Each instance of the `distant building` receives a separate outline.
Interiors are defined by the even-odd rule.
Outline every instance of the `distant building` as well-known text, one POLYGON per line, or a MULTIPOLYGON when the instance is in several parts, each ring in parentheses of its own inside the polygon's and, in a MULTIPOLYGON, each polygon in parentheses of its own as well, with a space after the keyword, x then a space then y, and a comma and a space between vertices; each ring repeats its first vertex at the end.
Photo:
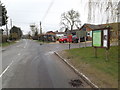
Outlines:
POLYGON ((66 35, 73 34, 71 35, 76 35, 76 32, 80 30, 78 29, 73 29, 72 31, 67 29, 66 28, 65 33, 66 35))
POLYGON ((60 37, 65 35, 65 32, 54 32, 56 33, 56 37, 60 37))
POLYGON ((56 33, 52 31, 49 31, 45 33, 48 35, 56 35, 56 33))

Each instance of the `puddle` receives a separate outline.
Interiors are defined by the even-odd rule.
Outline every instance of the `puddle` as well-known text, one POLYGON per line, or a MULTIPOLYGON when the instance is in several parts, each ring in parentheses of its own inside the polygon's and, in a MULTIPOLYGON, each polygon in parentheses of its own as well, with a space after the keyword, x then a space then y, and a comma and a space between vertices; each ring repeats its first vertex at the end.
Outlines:
POLYGON ((72 87, 79 88, 77 87, 83 86, 83 84, 81 80, 79 79, 72 79, 69 83, 72 87))

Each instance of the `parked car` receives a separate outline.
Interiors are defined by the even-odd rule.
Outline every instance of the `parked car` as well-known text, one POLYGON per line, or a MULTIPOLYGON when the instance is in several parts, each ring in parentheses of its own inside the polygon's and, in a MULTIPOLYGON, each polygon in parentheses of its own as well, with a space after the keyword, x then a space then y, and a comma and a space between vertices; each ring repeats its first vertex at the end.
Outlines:
POLYGON ((72 43, 78 43, 79 38, 75 35, 73 36, 72 37, 72 43))
POLYGON ((63 43, 67 42, 67 36, 64 36, 58 39, 60 40, 58 40, 61 44, 63 41, 63 43))

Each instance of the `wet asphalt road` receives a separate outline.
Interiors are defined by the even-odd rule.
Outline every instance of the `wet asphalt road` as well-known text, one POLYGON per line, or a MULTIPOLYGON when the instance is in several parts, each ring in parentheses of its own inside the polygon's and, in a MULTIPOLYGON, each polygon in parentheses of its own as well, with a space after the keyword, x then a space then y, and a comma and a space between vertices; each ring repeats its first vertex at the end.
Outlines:
MULTIPOLYGON (((69 49, 68 44, 45 44, 41 45, 37 42, 36 41, 28 40, 22 39, 24 40, 21 40, 17 43, 3 50, 2 55, 2 69, 3 69, 1 74, 2 82, 2 87, 5 88, 69 88, 73 87, 69 84, 70 80, 75 79, 79 79, 81 80, 83 84, 80 88, 89 87, 89 85, 88 85, 77 75, 59 58, 54 54, 54 51, 58 51, 66 49, 69 49)), ((76 48, 80 46, 77 44, 72 44, 71 46, 72 48, 76 48)), ((81 47, 85 45, 81 44, 81 47)), ((87 44, 90 45, 92 44, 87 44)))

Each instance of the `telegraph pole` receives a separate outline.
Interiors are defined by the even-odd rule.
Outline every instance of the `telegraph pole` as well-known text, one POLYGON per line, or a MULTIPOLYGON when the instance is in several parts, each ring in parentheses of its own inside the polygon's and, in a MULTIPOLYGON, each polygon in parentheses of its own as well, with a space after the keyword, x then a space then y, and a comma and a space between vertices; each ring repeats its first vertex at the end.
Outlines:
POLYGON ((5 18, 6 25, 7 37, 7 41, 8 39, 8 30, 7 21, 6 16, 4 16, 5 18))
MULTIPOLYGON (((11 29, 12 29, 12 19, 10 19, 10 21, 11 29)), ((12 30, 11 30, 12 39, 13 39, 13 35, 12 30)))

